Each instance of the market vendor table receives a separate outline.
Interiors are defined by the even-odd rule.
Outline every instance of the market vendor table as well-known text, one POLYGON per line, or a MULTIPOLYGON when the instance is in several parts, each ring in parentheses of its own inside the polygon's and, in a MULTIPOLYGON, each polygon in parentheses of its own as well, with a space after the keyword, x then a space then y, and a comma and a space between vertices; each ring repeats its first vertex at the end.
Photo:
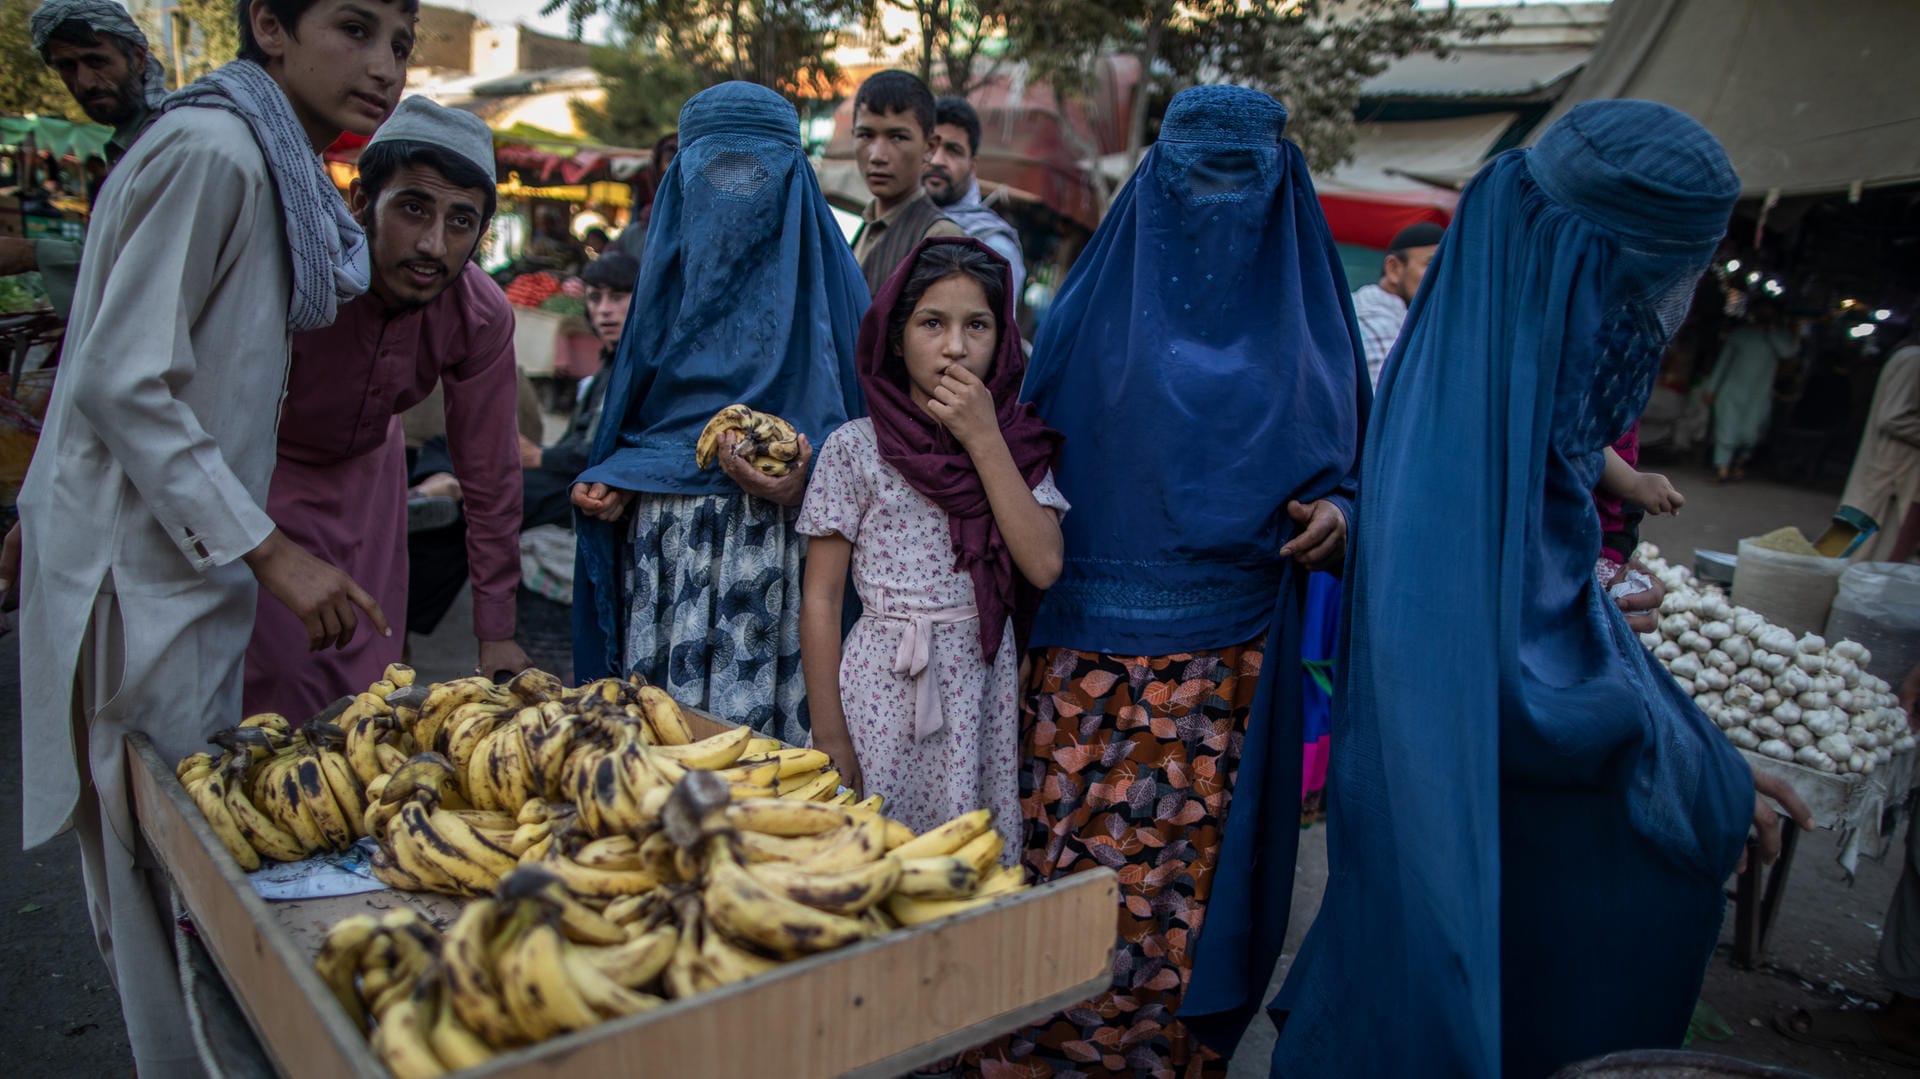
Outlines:
MULTIPOLYGON (((937 923, 911 928, 783 965, 763 976, 511 1052, 463 1075, 493 1079, 530 1079, 563 1069, 578 1075, 668 1074, 895 1077, 1096 996, 1110 984, 1118 907, 1117 877, 1105 868, 1048 883, 937 923)), ((312 958, 327 927, 347 914, 411 904, 444 928, 459 903, 444 897, 392 891, 283 904, 265 902, 223 848, 149 739, 129 737, 135 808, 142 832, 174 884, 175 893, 278 1074, 289 1079, 348 1076, 381 1079, 387 1072, 314 970, 312 958)))
MULTIPOLYGON (((1742 753, 1754 770, 1785 779, 1808 806, 1816 827, 1841 833, 1844 859, 1857 857, 1863 849, 1877 853, 1882 846, 1882 820, 1886 811, 1903 803, 1913 785, 1914 753, 1901 754, 1870 776, 1828 774, 1743 749, 1742 753)), ((1783 827, 1780 858, 1770 870, 1761 864, 1757 841, 1748 843, 1746 870, 1737 876, 1734 890, 1736 924, 1731 956, 1736 965, 1750 969, 1764 958, 1767 943, 1791 870, 1800 835, 1800 830, 1789 821, 1783 827)))

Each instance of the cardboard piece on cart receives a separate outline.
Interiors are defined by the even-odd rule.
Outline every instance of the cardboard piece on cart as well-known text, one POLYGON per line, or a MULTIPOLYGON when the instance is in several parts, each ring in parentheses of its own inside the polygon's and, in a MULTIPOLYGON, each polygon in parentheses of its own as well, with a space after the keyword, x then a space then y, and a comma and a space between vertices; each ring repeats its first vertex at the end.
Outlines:
POLYGON ((1840 849, 1836 860, 1851 879, 1862 854, 1877 859, 1884 855, 1899 821, 1889 819, 1889 810, 1899 810, 1913 788, 1917 753, 1897 754, 1887 766, 1876 769, 1872 775, 1824 773, 1793 762, 1781 761, 1743 748, 1742 754, 1756 772, 1765 772, 1787 781, 1810 809, 1816 827, 1839 832, 1840 849))

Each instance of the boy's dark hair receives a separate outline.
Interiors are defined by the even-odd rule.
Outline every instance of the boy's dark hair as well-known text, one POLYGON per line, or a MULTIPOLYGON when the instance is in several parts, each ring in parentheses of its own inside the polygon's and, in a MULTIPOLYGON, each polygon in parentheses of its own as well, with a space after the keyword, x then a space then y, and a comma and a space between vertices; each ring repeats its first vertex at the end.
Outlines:
POLYGON ((77 18, 62 21, 51 30, 46 43, 40 51, 43 62, 52 65, 52 46, 55 42, 81 47, 92 47, 100 45, 103 40, 117 46, 131 65, 136 44, 115 34, 96 31, 86 22, 77 18))
POLYGON ((629 254, 617 248, 610 248, 588 264, 581 273, 582 283, 589 288, 599 287, 632 293, 636 287, 639 265, 629 254))
POLYGON ((958 126, 966 132, 969 143, 969 157, 977 156, 982 136, 982 125, 976 110, 963 98, 955 96, 943 96, 936 101, 936 124, 958 126))
POLYGON ((494 179, 472 162, 437 145, 409 140, 396 139, 370 143, 363 149, 358 164, 361 189, 367 195, 369 206, 377 202, 382 191, 402 166, 425 166, 438 172, 455 187, 480 189, 483 193, 483 218, 478 231, 484 232, 497 207, 497 191, 494 179))
POLYGON ((886 70, 871 76, 860 86, 855 99, 856 116, 862 109, 870 113, 911 113, 918 121, 924 134, 930 136, 936 121, 936 109, 933 94, 924 82, 909 72, 898 70, 886 70))
POLYGON ((995 354, 1005 333, 1018 330, 1003 324, 1010 273, 1007 263, 996 255, 967 243, 940 243, 927 246, 918 257, 888 318, 888 338, 894 355, 902 354, 905 329, 913 311, 928 289, 938 282, 954 276, 969 277, 980 284, 996 323, 995 354))
MULTIPOLYGON (((235 0, 235 15, 238 26, 239 42, 238 57, 265 65, 269 59, 254 37, 251 25, 250 10, 253 0, 235 0)), ((291 36, 298 37, 298 21, 320 0, 264 0, 268 9, 291 36)), ((380 0, 389 3, 397 2, 403 11, 413 15, 418 12, 419 0, 380 0)))

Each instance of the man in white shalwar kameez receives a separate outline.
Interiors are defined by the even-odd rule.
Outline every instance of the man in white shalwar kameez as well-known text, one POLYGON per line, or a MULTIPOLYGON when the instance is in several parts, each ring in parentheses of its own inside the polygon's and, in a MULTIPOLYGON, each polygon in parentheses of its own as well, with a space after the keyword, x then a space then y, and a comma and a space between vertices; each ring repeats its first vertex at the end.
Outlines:
POLYGON ((1912 341, 1895 351, 1881 371, 1860 444, 1841 503, 1862 510, 1877 521, 1880 528, 1853 555, 1854 561, 1884 561, 1890 557, 1910 508, 1920 497, 1920 341, 1912 341))
POLYGON ((207 734, 240 719, 241 669, 260 585, 306 618, 315 648, 351 639, 358 604, 384 632, 377 604, 343 574, 288 542, 264 512, 292 333, 330 324, 337 304, 367 288, 366 244, 316 156, 342 129, 370 135, 398 100, 412 43, 413 4, 359 0, 308 0, 283 24, 264 0, 252 0, 241 27, 242 57, 178 94, 107 181, 87 242, 65 349, 37 455, 21 495, 20 624, 26 846, 75 829, 95 936, 118 988, 138 1073, 145 1079, 202 1072, 191 1041, 172 948, 170 894, 133 820, 125 736, 145 733, 169 762, 204 747, 207 734))

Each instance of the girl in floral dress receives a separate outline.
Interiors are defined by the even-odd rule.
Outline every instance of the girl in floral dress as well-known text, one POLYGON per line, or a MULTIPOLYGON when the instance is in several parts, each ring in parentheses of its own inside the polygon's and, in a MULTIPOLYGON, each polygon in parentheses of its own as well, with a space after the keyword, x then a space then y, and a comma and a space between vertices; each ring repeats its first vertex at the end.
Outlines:
POLYGON ((810 540, 801 612, 801 643, 813 744, 829 753, 850 786, 883 797, 890 814, 919 831, 981 806, 994 809, 1010 864, 1020 847, 1021 825, 1016 778, 1018 745, 1016 616, 1058 575, 1063 554, 1059 519, 1069 507, 1050 477, 1059 439, 1017 395, 1025 371, 1006 261, 966 237, 925 241, 885 285, 862 324, 857 352, 859 376, 871 417, 844 424, 822 447, 796 528, 810 540), (842 646, 842 596, 850 569, 864 610, 842 646))

